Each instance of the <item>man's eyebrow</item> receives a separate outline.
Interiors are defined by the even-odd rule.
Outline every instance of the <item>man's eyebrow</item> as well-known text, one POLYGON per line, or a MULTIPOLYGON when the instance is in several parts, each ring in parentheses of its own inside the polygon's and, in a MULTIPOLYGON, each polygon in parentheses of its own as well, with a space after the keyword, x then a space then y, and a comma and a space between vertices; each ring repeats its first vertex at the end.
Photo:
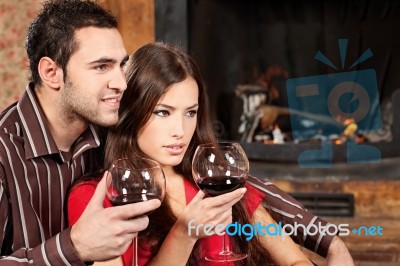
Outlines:
POLYGON ((121 66, 122 65, 126 64, 129 59, 129 55, 126 55, 121 62, 121 66))
MULTIPOLYGON (((91 65, 89 64, 107 63, 117 63, 117 60, 113 58, 106 57, 102 57, 98 59, 90 62, 87 64, 91 65)), ((126 63, 129 59, 129 57, 130 56, 126 55, 121 62, 121 64, 122 64, 126 63)))
POLYGON ((114 63, 118 60, 116 60, 112 58, 104 57, 102 57, 98 59, 90 62, 88 64, 106 63, 114 63))

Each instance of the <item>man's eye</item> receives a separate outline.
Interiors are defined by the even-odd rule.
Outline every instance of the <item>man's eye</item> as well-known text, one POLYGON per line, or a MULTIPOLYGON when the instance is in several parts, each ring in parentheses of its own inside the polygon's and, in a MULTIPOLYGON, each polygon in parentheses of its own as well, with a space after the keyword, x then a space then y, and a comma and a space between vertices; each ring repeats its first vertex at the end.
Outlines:
POLYGON ((104 64, 96 66, 96 70, 101 70, 102 71, 107 69, 108 65, 104 64))
POLYGON ((192 117, 196 116, 197 112, 197 110, 190 110, 189 112, 188 110, 187 116, 192 117))
POLYGON ((165 117, 169 115, 169 112, 165 110, 157 110, 159 111, 154 111, 153 113, 158 116, 163 117, 165 117))

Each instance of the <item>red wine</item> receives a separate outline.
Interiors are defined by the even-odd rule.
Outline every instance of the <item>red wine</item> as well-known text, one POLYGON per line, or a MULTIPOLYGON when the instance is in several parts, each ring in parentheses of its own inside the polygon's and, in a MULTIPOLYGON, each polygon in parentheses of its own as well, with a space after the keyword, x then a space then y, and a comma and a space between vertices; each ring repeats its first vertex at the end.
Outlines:
POLYGON ((216 176, 212 177, 207 177, 199 179, 197 183, 198 185, 203 191, 211 196, 215 196, 230 192, 234 190, 244 186, 245 182, 245 178, 241 176, 216 176))
POLYGON ((139 194, 133 194, 121 195, 110 198, 110 201, 113 206, 117 206, 146 201, 148 201, 152 199, 160 199, 160 195, 158 195, 154 193, 149 193, 143 194, 137 193, 139 194))

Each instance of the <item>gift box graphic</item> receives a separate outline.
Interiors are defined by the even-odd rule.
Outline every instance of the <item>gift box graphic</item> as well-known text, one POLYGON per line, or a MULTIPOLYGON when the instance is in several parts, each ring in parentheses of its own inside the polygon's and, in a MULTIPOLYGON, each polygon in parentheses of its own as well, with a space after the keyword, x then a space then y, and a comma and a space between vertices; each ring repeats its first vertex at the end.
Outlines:
MULTIPOLYGON (((315 168, 332 167, 332 136, 340 136, 346 128, 345 121, 351 120, 359 133, 377 130, 382 127, 376 73, 374 69, 341 72, 329 74, 288 79, 286 83, 293 138, 298 141, 307 140, 319 136, 324 140, 319 149, 305 151, 298 156, 299 167, 315 168)), ((381 158, 381 152, 371 145, 354 143, 350 138, 346 141, 347 148, 347 163, 379 162, 381 158)), ((347 39, 339 39, 339 48, 342 61, 342 69, 344 69, 347 45, 347 39)), ((350 69, 372 56, 372 51, 368 49, 348 68, 350 69)), ((318 51, 316 59, 338 70, 331 61, 318 51)))

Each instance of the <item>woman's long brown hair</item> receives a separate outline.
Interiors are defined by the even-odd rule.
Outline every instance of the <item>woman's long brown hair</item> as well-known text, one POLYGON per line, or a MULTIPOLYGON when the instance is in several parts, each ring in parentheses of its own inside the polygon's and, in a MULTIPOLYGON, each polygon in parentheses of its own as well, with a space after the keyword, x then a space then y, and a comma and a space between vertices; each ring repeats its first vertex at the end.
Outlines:
MULTIPOLYGON (((162 95, 166 92, 171 85, 183 81, 189 76, 197 82, 199 93, 196 130, 181 163, 174 167, 175 171, 183 176, 194 184, 191 168, 191 162, 197 145, 205 143, 216 143, 217 141, 213 132, 207 108, 207 99, 206 90, 199 70, 193 59, 186 53, 176 47, 162 43, 155 43, 142 46, 131 57, 127 65, 127 89, 122 97, 119 112, 119 122, 109 130, 106 143, 104 165, 106 169, 111 165, 114 159, 119 158, 140 156, 147 157, 140 149, 137 140, 138 132, 148 121, 162 95)), ((163 241, 176 220, 176 219, 166 199, 160 207, 150 215, 150 222, 148 228, 140 234, 140 238, 150 245, 153 255, 158 251, 163 241)), ((246 265, 263 265, 269 258, 268 252, 262 247, 256 237, 249 241, 239 237, 234 237, 233 246, 249 254, 246 265)), ((242 204, 235 204, 233 211, 233 220, 242 223, 250 223, 242 204)), ((187 264, 195 266, 200 247, 196 245, 187 264)))

